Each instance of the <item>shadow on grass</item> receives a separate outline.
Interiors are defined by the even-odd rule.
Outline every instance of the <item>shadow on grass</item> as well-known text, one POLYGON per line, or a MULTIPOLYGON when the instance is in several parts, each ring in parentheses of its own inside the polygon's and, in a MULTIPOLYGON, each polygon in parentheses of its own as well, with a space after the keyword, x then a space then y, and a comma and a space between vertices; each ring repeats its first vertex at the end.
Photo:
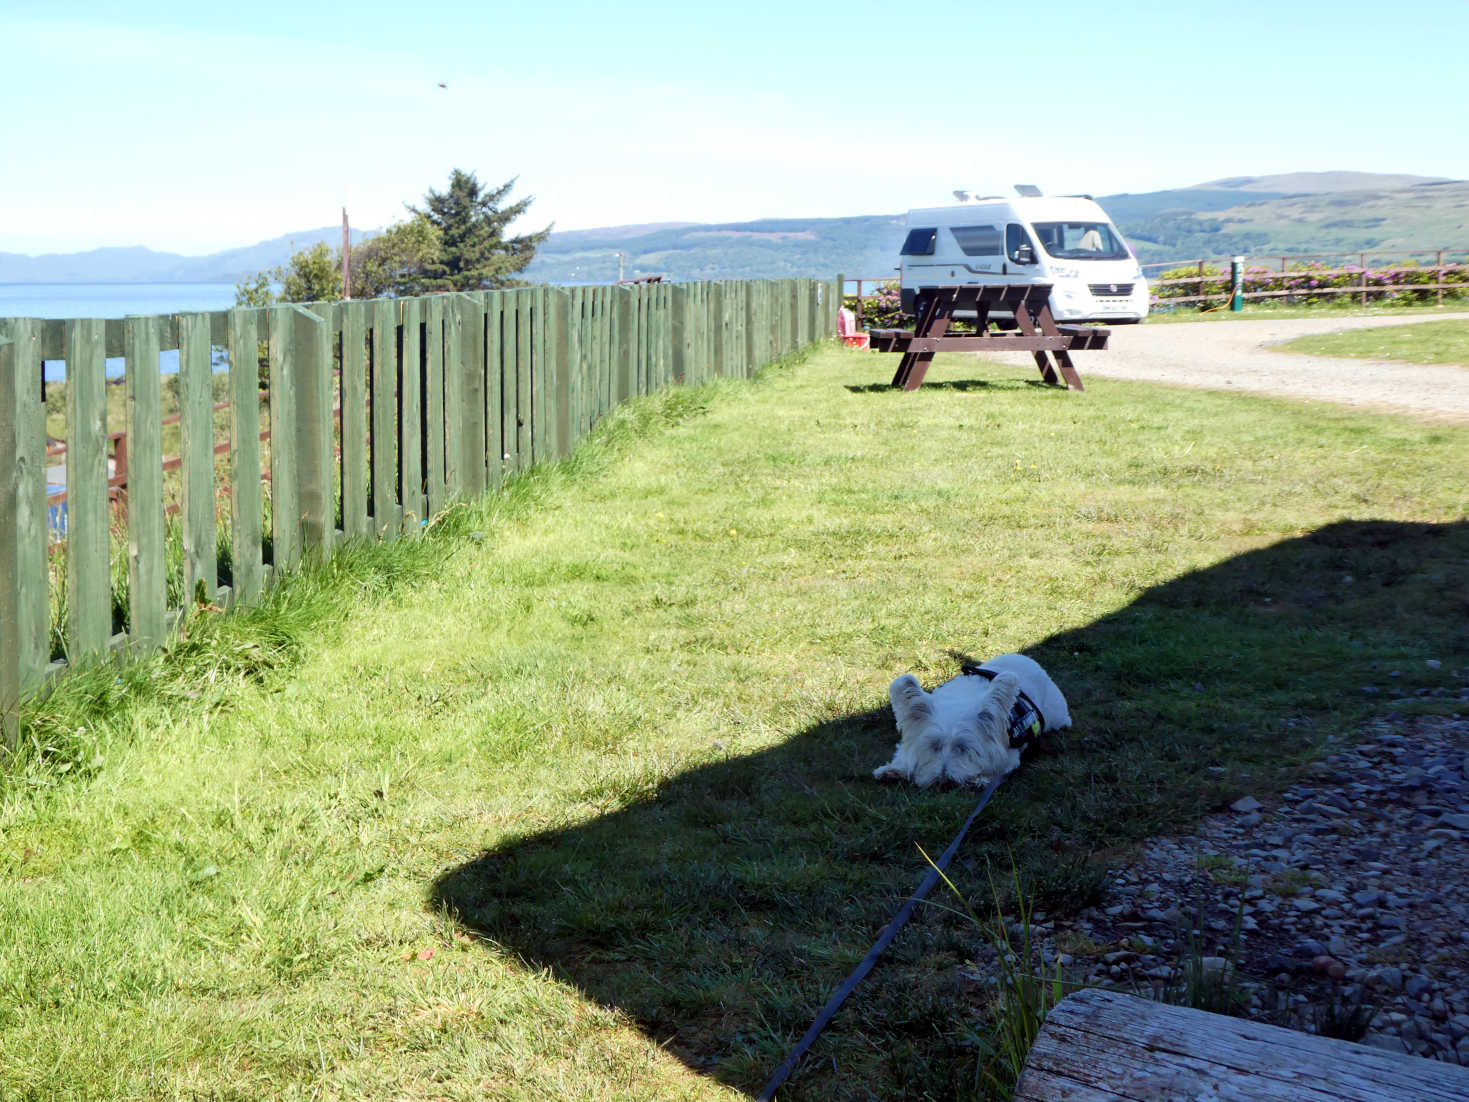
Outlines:
MULTIPOLYGON (((701 766, 594 822, 525 838, 447 872, 432 886, 431 899, 468 927, 630 1018, 689 1065, 741 1089, 756 1091, 926 870, 918 845, 936 856, 974 804, 973 792, 926 793, 874 783, 870 770, 887 759, 895 736, 886 706, 813 726, 766 753, 701 766)), ((1057 635, 1031 650, 1067 692, 1077 727, 1048 739, 997 793, 950 873, 981 915, 989 908, 988 868, 1008 878, 1012 856, 1038 910, 1063 914, 1096 901, 1107 854, 1159 831, 1177 830, 1244 794, 1266 792, 1329 733, 1348 729, 1393 695, 1448 684, 1449 670, 1469 664, 1469 525, 1346 522, 1180 577, 1087 627, 1057 635)), ((924 907, 819 1042, 781 1098, 882 1098, 966 1096, 972 1087, 981 987, 960 979, 960 966, 978 939, 972 924, 944 909, 924 907)))
MULTIPOLYGON (((924 381, 921 389, 934 390, 946 390, 962 392, 991 390, 1002 391, 1028 389, 1054 390, 1064 392, 1068 389, 1063 385, 1052 385, 1039 378, 1026 380, 1008 379, 985 380, 977 379, 924 381)), ((844 388, 855 394, 894 392, 902 393, 901 389, 895 387, 890 383, 848 384, 844 388)))

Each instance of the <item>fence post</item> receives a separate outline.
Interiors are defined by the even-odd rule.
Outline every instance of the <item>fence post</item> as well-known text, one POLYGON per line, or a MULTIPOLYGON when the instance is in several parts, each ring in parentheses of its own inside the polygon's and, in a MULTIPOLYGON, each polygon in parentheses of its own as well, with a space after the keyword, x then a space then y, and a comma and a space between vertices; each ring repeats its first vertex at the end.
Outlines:
POLYGON ((1243 284, 1244 256, 1234 256, 1231 261, 1231 295, 1230 306, 1231 312, 1240 312, 1243 308, 1243 284))
POLYGON ((1435 277, 1437 304, 1441 309, 1443 304, 1444 264, 1444 260, 1445 250, 1439 249, 1437 257, 1437 264, 1435 277))

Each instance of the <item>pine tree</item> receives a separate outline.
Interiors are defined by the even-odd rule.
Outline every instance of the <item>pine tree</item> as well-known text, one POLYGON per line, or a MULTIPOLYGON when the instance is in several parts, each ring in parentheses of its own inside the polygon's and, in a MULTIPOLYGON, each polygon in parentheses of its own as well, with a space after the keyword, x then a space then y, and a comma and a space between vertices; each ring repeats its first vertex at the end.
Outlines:
POLYGON ((497 188, 484 190, 474 174, 453 169, 447 191, 441 193, 430 189, 424 197, 425 210, 410 207, 414 214, 427 218, 440 232, 441 246, 438 257, 425 266, 421 286, 425 289, 462 291, 501 288, 520 284, 515 276, 529 265, 537 248, 551 232, 550 226, 540 232, 508 238, 504 237, 506 227, 527 210, 534 197, 527 197, 504 208, 499 207, 516 183, 516 177, 497 188))

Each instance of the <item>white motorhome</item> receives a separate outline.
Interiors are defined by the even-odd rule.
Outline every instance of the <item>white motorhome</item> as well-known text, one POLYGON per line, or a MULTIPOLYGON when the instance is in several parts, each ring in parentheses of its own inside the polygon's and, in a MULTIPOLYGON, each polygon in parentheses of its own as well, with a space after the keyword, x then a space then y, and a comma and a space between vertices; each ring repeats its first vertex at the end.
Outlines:
POLYGON ((900 252, 900 302, 905 313, 916 314, 925 303, 925 289, 956 284, 1052 283, 1051 310, 1057 322, 1101 322, 1127 324, 1139 322, 1148 314, 1149 290, 1134 254, 1102 208, 1088 196, 1043 196, 1033 187, 1019 186, 1016 198, 987 197, 970 199, 956 205, 909 210, 907 217, 908 234, 900 252))

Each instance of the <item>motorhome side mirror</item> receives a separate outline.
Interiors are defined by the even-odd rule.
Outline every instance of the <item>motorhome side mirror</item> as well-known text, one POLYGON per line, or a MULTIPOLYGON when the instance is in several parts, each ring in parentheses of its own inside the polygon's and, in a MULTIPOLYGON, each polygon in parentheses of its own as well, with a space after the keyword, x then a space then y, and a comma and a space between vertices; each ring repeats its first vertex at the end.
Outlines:
POLYGON ((1015 251, 1014 259, 1016 263, 1024 265, 1032 265, 1036 263, 1036 260, 1033 248, 1029 243, 1025 243, 1018 246, 1015 251))

